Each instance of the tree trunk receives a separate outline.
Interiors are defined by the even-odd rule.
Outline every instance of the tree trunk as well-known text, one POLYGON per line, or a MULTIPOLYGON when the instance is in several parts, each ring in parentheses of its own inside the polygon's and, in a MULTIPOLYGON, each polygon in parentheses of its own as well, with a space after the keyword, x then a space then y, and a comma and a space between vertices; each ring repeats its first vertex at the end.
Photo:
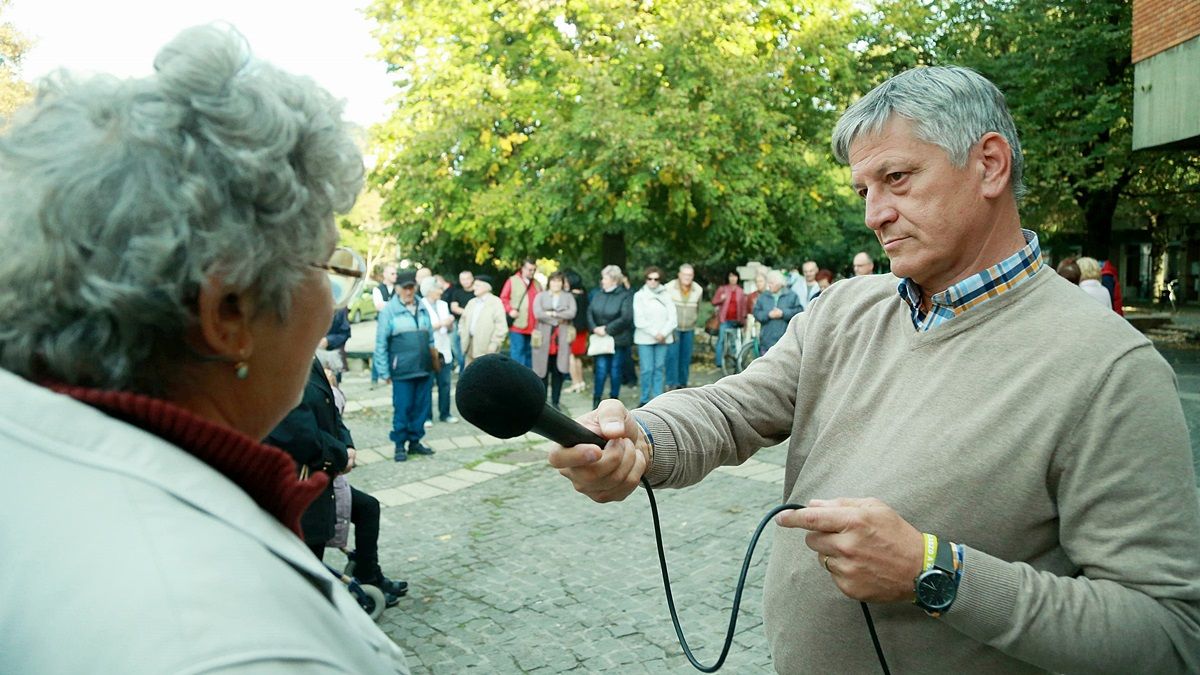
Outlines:
POLYGON ((1120 196, 1133 176, 1127 168, 1107 189, 1094 191, 1083 189, 1075 190, 1075 201, 1084 213, 1086 233, 1084 254, 1099 260, 1113 259, 1117 252, 1112 249, 1112 235, 1113 221, 1120 196))
POLYGON ((1084 254, 1100 260, 1112 259, 1113 253, 1111 247, 1113 220, 1120 191, 1106 191, 1077 193, 1076 201, 1084 212, 1086 232, 1084 254))
POLYGON ((612 265, 617 265, 628 275, 625 237, 623 232, 607 232, 602 235, 601 246, 601 262, 603 266, 612 265))

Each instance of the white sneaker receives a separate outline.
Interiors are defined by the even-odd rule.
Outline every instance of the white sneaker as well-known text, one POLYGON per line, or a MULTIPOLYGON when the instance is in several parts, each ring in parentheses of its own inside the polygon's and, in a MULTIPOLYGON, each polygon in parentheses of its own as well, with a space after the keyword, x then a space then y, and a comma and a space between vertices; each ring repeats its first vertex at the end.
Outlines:
POLYGON ((455 424, 459 423, 460 419, 452 415, 440 420, 446 423, 455 424))
POLYGON ((424 423, 424 428, 428 429, 432 428, 433 424, 432 420, 426 420, 424 423))

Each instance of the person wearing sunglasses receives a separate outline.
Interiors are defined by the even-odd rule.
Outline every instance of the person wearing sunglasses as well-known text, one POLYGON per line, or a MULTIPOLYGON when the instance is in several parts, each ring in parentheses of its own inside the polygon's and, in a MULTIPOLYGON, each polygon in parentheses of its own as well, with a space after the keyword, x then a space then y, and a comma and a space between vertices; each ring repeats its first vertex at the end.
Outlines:
POLYGON ((363 160, 336 101, 307 78, 289 74, 251 56, 244 38, 231 27, 211 25, 187 29, 158 52, 152 75, 139 79, 55 74, 39 83, 37 99, 15 114, 0 137, 0 449, 11 481, 0 494, 6 564, 0 575, 0 673, 153 673, 243 670, 270 672, 340 669, 357 673, 407 673, 404 656, 301 541, 299 517, 328 483, 324 472, 302 479, 290 455, 261 441, 302 398, 318 343, 329 328, 334 309, 356 295, 364 277, 361 257, 337 246, 336 214, 349 211, 363 183, 363 160))
POLYGON ((645 269, 645 284, 634 296, 633 302, 634 326, 634 342, 638 348, 641 389, 640 405, 644 405, 664 392, 668 346, 674 342, 675 332, 678 325, 676 306, 662 283, 662 272, 656 265, 645 269))

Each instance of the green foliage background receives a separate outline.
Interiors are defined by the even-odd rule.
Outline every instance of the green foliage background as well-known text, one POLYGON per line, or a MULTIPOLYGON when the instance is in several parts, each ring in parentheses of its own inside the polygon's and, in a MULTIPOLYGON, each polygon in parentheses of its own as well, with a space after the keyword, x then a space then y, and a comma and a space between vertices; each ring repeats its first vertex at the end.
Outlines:
POLYGON ((1047 232, 1077 232, 1103 258, 1117 218, 1156 224, 1158 214, 1182 214, 1195 205, 1195 194, 1178 188, 1179 181, 1198 183, 1200 162, 1195 152, 1131 152, 1132 92, 1129 0, 1055 2, 880 0, 873 3, 757 0, 523 0, 486 2, 459 0, 377 0, 369 7, 384 60, 398 77, 397 112, 371 136, 380 160, 372 182, 384 197, 379 217, 405 255, 442 269, 462 266, 508 268, 529 254, 592 273, 608 261, 636 267, 694 262, 709 277, 749 258, 788 267, 810 257, 844 273, 856 250, 879 252, 847 184, 848 171, 834 162, 827 144, 837 114, 854 98, 895 73, 914 66, 950 63, 973 66, 1004 89, 1024 140, 1031 194, 1023 209, 1026 225, 1047 232))
POLYGON ((11 0, 0 0, 0 129, 4 126, 4 119, 31 96, 30 88, 20 77, 19 70, 21 59, 30 46, 29 41, 9 22, 4 20, 4 16, 11 4, 11 0))

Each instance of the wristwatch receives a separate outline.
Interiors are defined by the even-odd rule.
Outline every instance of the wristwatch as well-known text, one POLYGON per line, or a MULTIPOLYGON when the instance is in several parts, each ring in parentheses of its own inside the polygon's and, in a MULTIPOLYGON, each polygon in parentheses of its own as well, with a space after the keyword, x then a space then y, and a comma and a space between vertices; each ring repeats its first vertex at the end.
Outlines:
POLYGON ((958 584, 951 543, 939 540, 933 566, 916 577, 914 584, 916 598, 914 602, 931 616, 938 617, 950 607, 956 596, 958 584))

